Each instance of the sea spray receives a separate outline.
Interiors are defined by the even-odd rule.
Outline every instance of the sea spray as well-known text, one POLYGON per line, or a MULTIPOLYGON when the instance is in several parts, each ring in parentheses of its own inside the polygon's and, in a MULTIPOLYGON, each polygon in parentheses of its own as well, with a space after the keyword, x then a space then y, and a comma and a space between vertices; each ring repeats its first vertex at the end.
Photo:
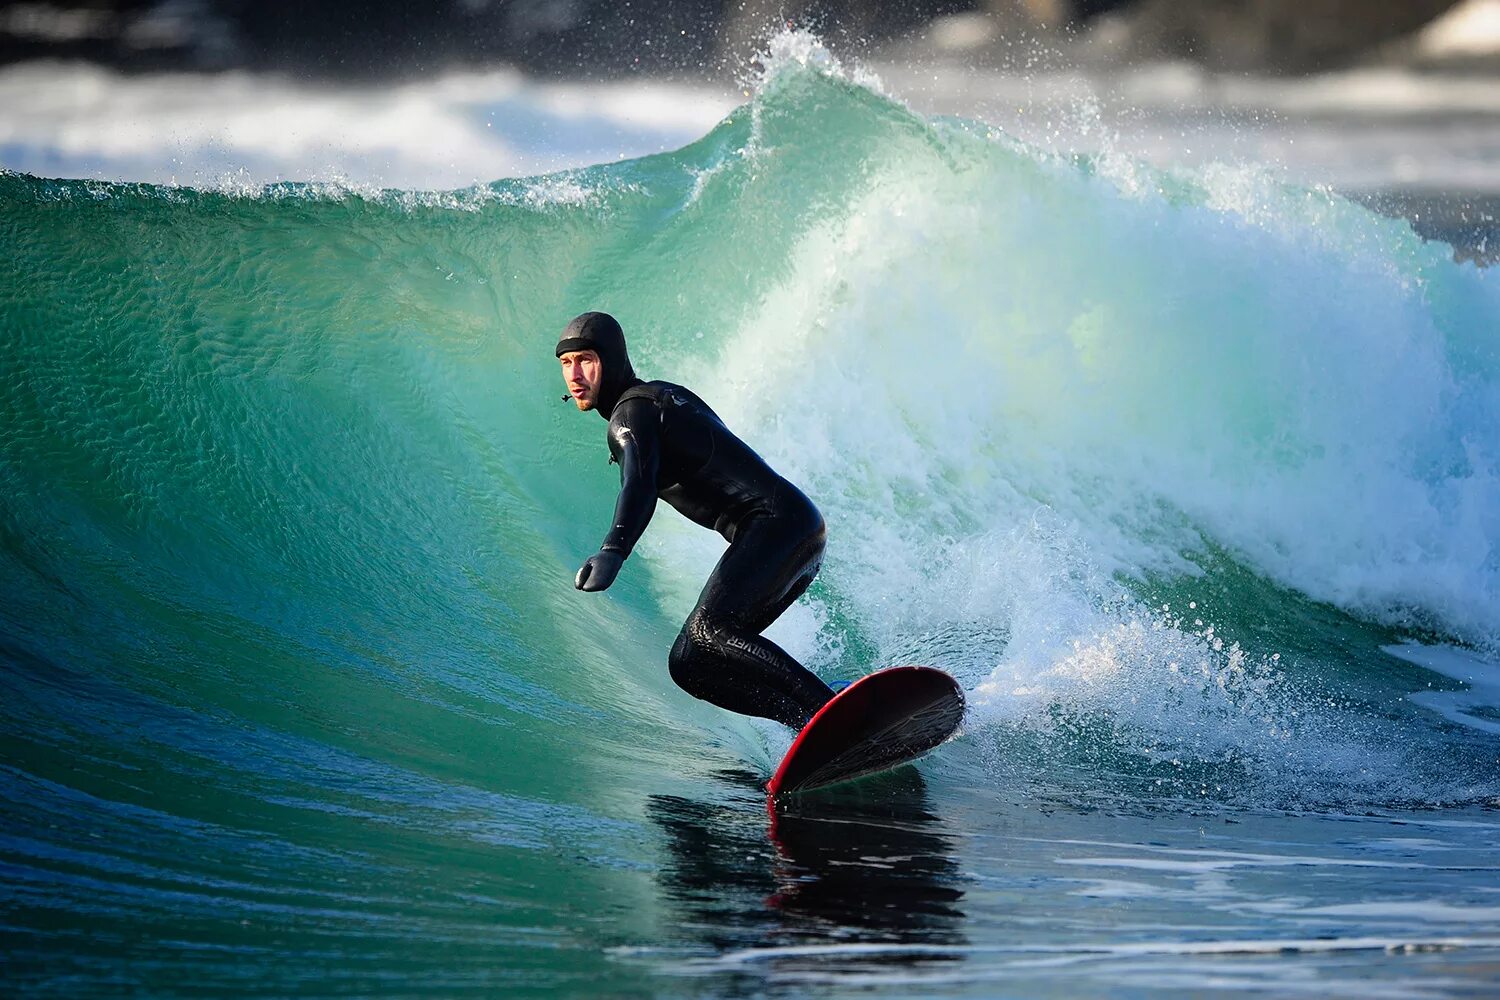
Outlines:
MULTIPOLYGON (((1109 667, 1081 709, 1078 684, 1046 710, 1102 712, 1142 731, 1136 743, 1176 739, 1184 686, 1209 703, 1249 669, 1260 681, 1236 686, 1238 699, 1202 707, 1195 753, 1258 760, 1251 798, 1296 803, 1467 797, 1489 763, 1462 767, 1449 791, 1440 790, 1447 757, 1400 749, 1401 733, 1337 693, 1347 671, 1385 674, 1377 627, 1333 669, 1312 657, 1283 662, 1274 622, 1258 628, 1280 586, 1376 625, 1434 627, 1485 647, 1495 643, 1494 460, 1496 286, 1489 272, 1451 261, 1445 249, 1328 192, 1293 190, 1250 168, 1161 172, 1133 163, 1125 184, 1118 164, 1043 156, 967 124, 912 127, 902 108, 873 105, 892 122, 882 144, 863 153, 857 182, 800 235, 759 300, 705 359, 677 362, 731 420, 812 491, 831 519, 830 557, 812 603, 822 612, 783 626, 779 636, 834 673, 924 655, 914 635, 972 635, 929 652, 976 683, 981 702, 992 701, 1017 672, 1048 676, 1087 664, 1109 667), (1140 600, 1163 575, 1211 594, 1246 577, 1258 583, 1214 603, 1216 619, 1183 623, 1140 600), (1041 512, 1067 546, 1034 540, 1030 559, 995 541, 1028 532, 1041 512), (998 585, 1032 590, 1023 608, 1010 598, 975 609, 998 585), (836 643, 806 633, 830 621, 840 623, 836 643), (954 551, 985 568, 953 575, 954 551), (1215 629, 1249 637, 1225 648, 1215 629)), ((762 121, 754 146, 761 162, 800 154, 762 121)), ((815 64, 844 96, 839 67, 815 64)))
POLYGON ((1495 636, 1495 278, 1346 201, 1231 169, 1166 171, 1042 153, 976 122, 928 122, 790 37, 770 82, 708 134, 674 153, 442 193, 294 184, 209 191, 0 175, 0 849, 8 986, 37 995, 135 992, 737 995, 754 990, 1059 995, 1221 988, 1348 993, 1488 985, 1500 932, 1494 913, 1496 763, 1486 653, 1495 636), (617 487, 598 419, 562 405, 552 346, 563 322, 586 307, 619 315, 642 373, 686 382, 821 506, 831 530, 823 574, 773 634, 828 679, 891 663, 922 660, 957 673, 975 704, 964 736, 924 764, 766 818, 761 786, 788 732, 754 728, 675 689, 664 656, 723 542, 662 510, 609 593, 580 595, 571 576, 605 531, 617 487))

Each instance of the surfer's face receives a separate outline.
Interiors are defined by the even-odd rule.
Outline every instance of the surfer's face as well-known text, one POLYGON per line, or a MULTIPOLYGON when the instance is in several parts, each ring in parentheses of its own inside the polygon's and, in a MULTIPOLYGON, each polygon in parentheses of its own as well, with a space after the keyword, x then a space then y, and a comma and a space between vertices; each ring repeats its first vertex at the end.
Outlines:
POLYGON ((598 354, 591 350, 566 352, 559 357, 565 384, 580 412, 595 408, 602 379, 602 368, 598 354))

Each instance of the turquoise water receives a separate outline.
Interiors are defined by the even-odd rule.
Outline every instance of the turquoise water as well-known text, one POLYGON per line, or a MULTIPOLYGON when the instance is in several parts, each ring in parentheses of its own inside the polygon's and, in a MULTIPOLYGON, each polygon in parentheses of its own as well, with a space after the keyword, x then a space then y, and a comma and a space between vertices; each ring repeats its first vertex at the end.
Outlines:
POLYGON ((1122 157, 1055 158, 970 121, 924 119, 829 64, 786 65, 710 134, 670 154, 443 194, 284 185, 249 193, 0 176, 0 670, 0 915, 9 988, 26 995, 1035 995, 1251 993, 1489 995, 1500 972, 1500 280, 1398 222, 1247 168, 1157 172, 1122 157), (620 316, 642 373, 687 382, 821 506, 831 527, 824 574, 771 634, 830 680, 913 660, 950 669, 971 696, 964 735, 918 767, 802 803, 771 821, 759 792, 791 734, 693 702, 667 679, 664 654, 723 543, 664 511, 607 595, 576 593, 571 576, 606 528, 616 486, 597 419, 566 408, 550 348, 567 317, 588 307, 620 316))

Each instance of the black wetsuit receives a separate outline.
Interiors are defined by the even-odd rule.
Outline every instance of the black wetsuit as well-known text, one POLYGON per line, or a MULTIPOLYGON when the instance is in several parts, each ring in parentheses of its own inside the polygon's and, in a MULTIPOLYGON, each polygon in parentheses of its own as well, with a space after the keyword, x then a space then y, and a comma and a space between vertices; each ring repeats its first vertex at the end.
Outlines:
POLYGON ((575 582, 579 589, 594 591, 608 587, 650 521, 660 498, 696 523, 719 532, 729 543, 670 652, 669 663, 672 679, 692 695, 735 712, 769 718, 800 729, 834 692, 762 633, 807 588, 820 567, 825 538, 825 522, 812 502, 731 432, 703 401, 680 385, 636 379, 619 324, 607 313, 589 312, 576 317, 564 331, 555 352, 596 351, 603 377, 593 407, 609 421, 608 442, 613 459, 621 466, 621 486, 613 524, 598 553, 586 561, 575 582))
POLYGON ((808 587, 820 567, 826 535, 823 518, 810 500, 735 436, 700 398, 682 386, 655 381, 627 389, 612 411, 608 434, 609 447, 621 470, 621 487, 612 527, 601 548, 628 555, 648 524, 659 497, 694 522, 720 533, 731 544, 714 569, 672 649, 668 661, 674 682, 694 696, 739 713, 770 718, 798 729, 833 695, 830 688, 762 634, 808 587))

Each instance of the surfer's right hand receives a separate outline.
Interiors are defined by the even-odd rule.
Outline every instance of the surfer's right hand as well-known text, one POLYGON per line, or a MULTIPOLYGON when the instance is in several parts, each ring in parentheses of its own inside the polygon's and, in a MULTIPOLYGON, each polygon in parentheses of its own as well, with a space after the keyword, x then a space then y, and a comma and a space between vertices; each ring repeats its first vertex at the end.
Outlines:
POLYGON ((588 558, 578 572, 575 579, 575 588, 587 592, 603 591, 611 585, 616 577, 623 562, 623 554, 608 550, 602 550, 588 558))

